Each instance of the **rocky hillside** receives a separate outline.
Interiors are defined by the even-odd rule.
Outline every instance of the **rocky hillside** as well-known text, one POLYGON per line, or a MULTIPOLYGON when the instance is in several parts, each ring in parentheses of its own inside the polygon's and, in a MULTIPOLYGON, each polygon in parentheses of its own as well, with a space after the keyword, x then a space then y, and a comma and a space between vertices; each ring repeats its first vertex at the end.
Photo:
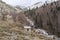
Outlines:
POLYGON ((40 18, 42 22, 41 26, 43 26, 41 27, 47 30, 49 30, 50 34, 60 35, 60 13, 59 15, 60 11, 60 1, 58 1, 56 2, 42 6, 41 8, 37 9, 37 13, 42 15, 39 15, 42 17, 40 18), (52 30, 53 30, 53 31, 52 32, 52 30))
POLYGON ((23 25, 20 23, 15 22, 11 23, 6 21, 0 21, 0 40, 55 40, 51 38, 46 36, 37 34, 34 32, 33 33, 33 29, 32 32, 25 31, 23 25))
POLYGON ((30 10, 29 8, 29 10, 25 12, 26 16, 27 16, 31 19, 34 20, 36 28, 39 28, 47 30, 48 33, 50 34, 54 34, 58 36, 60 36, 60 0, 52 3, 49 3, 49 4, 46 2, 47 3, 42 6, 38 8, 38 7, 35 9, 30 10))
POLYGON ((7 21, 7 18, 8 20, 10 16, 11 20, 16 21, 14 22, 19 22, 26 25, 27 24, 29 23, 26 21, 26 16, 22 13, 24 13, 22 10, 22 9, 17 8, 7 4, 5 2, 1 1, 0 2, 0 20, 4 20, 7 21))
POLYGON ((15 9, 13 7, 9 5, 2 1, 0 1, 0 8, 4 9, 6 11, 13 11, 15 9))

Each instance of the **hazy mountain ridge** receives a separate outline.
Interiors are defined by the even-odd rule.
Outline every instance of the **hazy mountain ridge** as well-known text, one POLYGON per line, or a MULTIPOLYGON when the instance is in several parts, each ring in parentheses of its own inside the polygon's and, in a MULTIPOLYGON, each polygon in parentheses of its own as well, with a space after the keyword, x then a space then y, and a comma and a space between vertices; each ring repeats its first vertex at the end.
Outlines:
POLYGON ((14 10, 15 9, 11 6, 2 1, 0 1, 0 7, 2 7, 8 9, 14 10))

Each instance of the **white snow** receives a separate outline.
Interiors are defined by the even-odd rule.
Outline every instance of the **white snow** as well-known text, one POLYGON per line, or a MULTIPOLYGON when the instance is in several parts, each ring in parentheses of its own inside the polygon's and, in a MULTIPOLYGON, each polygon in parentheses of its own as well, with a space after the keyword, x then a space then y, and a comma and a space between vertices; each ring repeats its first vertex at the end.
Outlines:
POLYGON ((27 20, 30 24, 31 25, 33 26, 34 24, 34 22, 28 18, 27 19, 27 20))
POLYGON ((48 35, 48 34, 45 30, 41 29, 36 29, 36 32, 40 32, 41 34, 48 35))
POLYGON ((29 26, 24 26, 24 28, 32 28, 29 26))

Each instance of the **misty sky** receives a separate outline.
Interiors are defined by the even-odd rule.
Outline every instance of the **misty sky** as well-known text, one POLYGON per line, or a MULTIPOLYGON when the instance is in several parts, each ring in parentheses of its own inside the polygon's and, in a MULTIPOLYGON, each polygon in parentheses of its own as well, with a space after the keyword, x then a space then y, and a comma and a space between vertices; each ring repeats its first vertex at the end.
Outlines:
MULTIPOLYGON (((18 5, 25 6, 26 7, 34 4, 40 1, 42 1, 43 3, 48 0, 4 0, 2 0, 8 4, 12 5, 13 6, 18 5)), ((50 1, 52 0, 49 0, 50 1)))

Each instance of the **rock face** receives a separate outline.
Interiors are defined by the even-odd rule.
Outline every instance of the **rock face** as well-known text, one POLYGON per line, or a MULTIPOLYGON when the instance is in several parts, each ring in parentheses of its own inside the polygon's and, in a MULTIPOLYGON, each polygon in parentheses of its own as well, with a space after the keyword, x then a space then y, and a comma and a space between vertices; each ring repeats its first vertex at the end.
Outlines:
POLYGON ((42 6, 38 8, 30 10, 30 8, 27 12, 26 10, 26 14, 30 19, 34 20, 34 21, 36 28, 39 28, 47 30, 48 33, 50 34, 54 34, 60 36, 60 0, 49 4, 45 4, 42 6))
MULTIPOLYGON (((59 17, 60 13, 59 15, 60 11, 60 3, 59 5, 60 1, 58 1, 56 2, 42 6, 43 7, 38 8, 36 12, 39 13, 36 15, 40 14, 41 16, 42 22, 42 26, 43 24, 42 28, 48 30, 49 32, 47 33, 51 34, 54 34, 59 36, 60 30, 59 32, 60 28, 59 30, 60 26, 60 15, 59 17)), ((38 19, 38 21, 39 21, 39 20, 38 19)))

